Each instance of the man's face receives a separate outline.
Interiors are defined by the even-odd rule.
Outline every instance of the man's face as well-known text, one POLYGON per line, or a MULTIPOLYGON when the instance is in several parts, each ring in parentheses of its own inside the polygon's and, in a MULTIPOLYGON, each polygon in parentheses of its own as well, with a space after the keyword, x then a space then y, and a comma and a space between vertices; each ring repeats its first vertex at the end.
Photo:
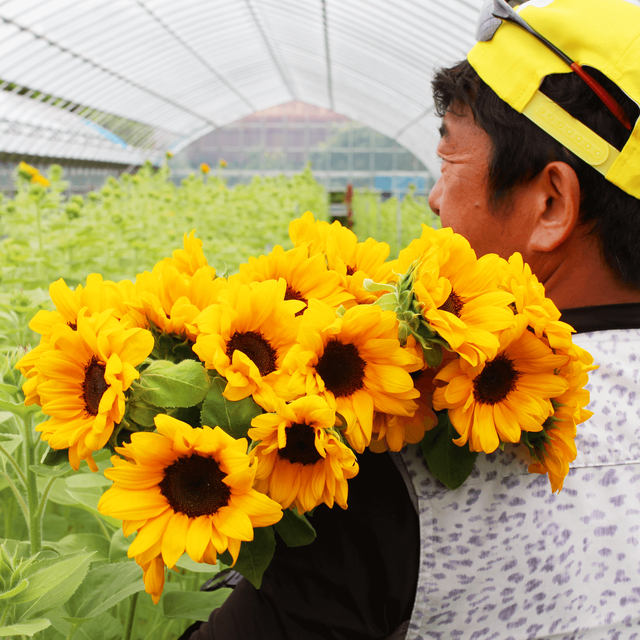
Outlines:
POLYGON ((441 176, 429 195, 430 208, 441 217, 443 227, 449 227, 466 238, 479 256, 489 253, 497 253, 507 259, 514 251, 522 251, 522 237, 525 229, 515 223, 519 215, 496 215, 492 213, 488 195, 488 171, 492 147, 488 134, 476 124, 470 110, 466 108, 460 116, 449 112, 445 113, 441 129, 441 139, 436 152, 442 161, 441 176))

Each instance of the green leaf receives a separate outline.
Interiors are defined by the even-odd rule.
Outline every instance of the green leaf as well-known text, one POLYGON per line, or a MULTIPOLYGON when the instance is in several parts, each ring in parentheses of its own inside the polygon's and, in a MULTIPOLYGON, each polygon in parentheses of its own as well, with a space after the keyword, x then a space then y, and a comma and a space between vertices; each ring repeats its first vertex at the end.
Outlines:
POLYGON ((109 563, 115 563, 124 560, 128 560, 127 552, 130 545, 134 538, 132 537, 129 539, 125 538, 124 533, 120 527, 112 536, 109 548, 109 563))
POLYGON ((262 413, 262 409, 258 406, 250 396, 239 401, 229 401, 222 394, 226 385, 226 380, 218 375, 211 379, 211 387, 204 401, 201 414, 201 421, 202 425, 213 427, 218 426, 234 438, 245 437, 251 425, 251 420, 262 413))
POLYGON ((38 475, 48 477, 59 477, 71 472, 71 470, 68 465, 66 468, 58 468, 36 464, 29 466, 31 471, 32 471, 38 475))
POLYGON ((20 390, 17 386, 9 384, 0 383, 0 391, 4 392, 12 396, 16 395, 20 390))
POLYGON ((29 582, 28 588, 14 598, 12 604, 19 604, 33 601, 54 590, 64 590, 67 578, 76 576, 87 569, 92 553, 76 553, 70 556, 63 556, 34 561, 22 574, 29 582))
MULTIPOLYGON (((254 528, 254 540, 249 542, 242 541, 239 554, 236 564, 232 567, 246 578, 255 588, 260 588, 263 575, 273 556, 275 549, 275 537, 273 527, 254 528)), ((219 555, 220 560, 230 567, 233 561, 228 551, 223 552, 225 553, 219 555)))
POLYGON ((422 442, 422 448, 425 459, 432 474, 449 489, 456 489, 461 486, 471 473, 478 453, 469 451, 468 443, 461 447, 453 443, 453 439, 459 437, 450 421, 448 411, 440 411, 439 420, 436 433, 422 442))
POLYGON ((62 555, 78 551, 83 549, 88 552, 95 552, 91 559, 91 562, 109 559, 110 541, 104 535, 87 533, 71 534, 56 542, 48 543, 52 547, 62 555))
POLYGON ((141 400, 133 400, 128 407, 129 411, 128 414, 128 418, 132 421, 141 426, 148 427, 155 427, 154 418, 161 412, 157 407, 149 405, 141 400))
POLYGON ((0 410, 8 411, 25 419, 30 415, 40 410, 40 408, 37 404, 27 406, 22 403, 16 403, 5 400, 0 399, 0 410))
POLYGON ((42 465, 55 467, 61 464, 68 462, 68 449, 55 450, 49 447, 48 448, 40 461, 42 465))
MULTIPOLYGON (((22 442, 23 438, 21 435, 13 434, 0 434, 0 444, 2 447, 8 454, 12 454, 22 442)), ((0 457, 4 457, 0 452, 0 457)))
POLYGON ((189 407, 199 404, 205 397, 211 385, 209 375, 202 364, 193 360, 184 360, 178 364, 165 360, 158 360, 151 363, 141 374, 140 381, 134 386, 140 395, 141 400, 148 404, 163 408, 184 407, 189 407))
POLYGON ((77 632, 74 636, 74 640, 121 640, 124 636, 122 624, 110 614, 106 612, 86 622, 77 632))
POLYGON ((24 635, 30 637, 47 628, 51 625, 50 621, 46 619, 30 620, 29 622, 17 624, 5 627, 0 627, 0 637, 5 637, 17 635, 24 635))
POLYGON ((21 621, 49 612, 65 604, 73 594, 85 578, 90 564, 86 563, 65 578, 63 582, 54 589, 42 595, 41 597, 34 601, 20 605, 16 609, 17 619, 21 621))
POLYGON ((283 517, 279 522, 274 525, 277 532, 288 547, 296 547, 310 544, 316 537, 316 531, 304 515, 300 516, 289 509, 283 509, 283 517))
POLYGON ((20 582, 13 588, 0 594, 0 600, 10 599, 13 598, 23 591, 28 587, 29 582, 25 579, 20 582))
POLYGON ((225 587, 212 592, 192 592, 176 591, 167 593, 163 599, 163 613, 166 618, 178 618, 199 621, 206 621, 213 610, 221 606, 233 590, 225 587))
POLYGON ((179 568, 185 569, 197 573, 206 573, 211 575, 217 573, 221 570, 220 561, 214 565, 210 565, 206 563, 198 563, 193 560, 185 553, 181 557, 176 564, 179 568))
POLYGON ((66 620, 73 623, 79 623, 99 615, 132 594, 144 590, 144 585, 141 568, 133 561, 129 562, 103 565, 89 571, 81 586, 67 603, 68 616, 64 616, 66 620))

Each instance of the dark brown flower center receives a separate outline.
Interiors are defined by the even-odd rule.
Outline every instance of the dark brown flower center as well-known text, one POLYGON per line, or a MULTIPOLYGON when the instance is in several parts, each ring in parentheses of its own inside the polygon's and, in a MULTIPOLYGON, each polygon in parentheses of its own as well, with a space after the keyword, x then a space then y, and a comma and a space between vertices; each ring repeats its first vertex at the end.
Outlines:
POLYGON ((102 397, 109 386, 105 380, 105 374, 106 366, 97 361, 97 359, 94 355, 85 368, 85 375, 83 383, 83 397, 86 411, 89 415, 94 416, 98 415, 100 402, 102 397))
POLYGON ((351 276, 355 274, 356 273, 356 269, 349 266, 346 267, 347 275, 351 276))
POLYGON ((71 328, 73 329, 71 330, 77 331, 77 322, 68 322, 67 325, 68 326, 71 328))
POLYGON ((439 310, 445 311, 450 313, 456 316, 456 317, 460 317, 460 314, 464 306, 464 303, 460 297, 452 290, 450 294, 444 304, 439 307, 439 310))
POLYGON ((277 353, 261 333, 250 331, 241 333, 237 332, 233 335, 227 344, 226 354, 231 360, 235 351, 238 350, 245 354, 257 367, 261 376, 265 376, 276 370, 277 353))
POLYGON ((308 300, 298 291, 294 289, 289 286, 287 286, 284 299, 287 300, 298 300, 304 302, 305 307, 297 312, 296 311, 296 316, 302 315, 304 311, 308 305, 308 300))
POLYGON ((515 389, 517 381, 521 375, 514 366, 514 362, 504 354, 500 354, 492 361, 486 364, 484 370, 473 380, 474 394, 475 400, 480 403, 493 405, 498 403, 505 399, 509 393, 515 389))
POLYGON ((366 363, 360 356, 357 347, 350 343, 344 344, 333 338, 326 344, 324 352, 316 366, 316 372, 323 380, 327 389, 333 393, 335 397, 344 397, 352 394, 363 387, 364 373, 366 363))
POLYGON ((212 458, 194 454, 188 457, 181 457, 164 469, 164 478, 159 484, 160 491, 167 499, 172 509, 176 512, 182 513, 191 518, 214 514, 222 507, 228 504, 230 497, 230 489, 222 480, 228 475, 220 470, 218 463, 212 458))
POLYGON ((315 431, 311 425, 295 423, 286 428, 286 446, 278 452, 280 457, 287 460, 292 463, 300 463, 304 465, 314 464, 322 459, 315 446, 315 431))

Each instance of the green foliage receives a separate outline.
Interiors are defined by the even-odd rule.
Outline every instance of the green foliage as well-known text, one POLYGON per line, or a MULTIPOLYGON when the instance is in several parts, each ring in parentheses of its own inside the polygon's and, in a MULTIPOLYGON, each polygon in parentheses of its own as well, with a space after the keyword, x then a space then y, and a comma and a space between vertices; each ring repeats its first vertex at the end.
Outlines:
MULTIPOLYGON (((264 572, 269 564, 274 554, 276 545, 274 531, 273 527, 254 528, 254 539, 251 541, 242 542, 237 560, 233 568, 240 573, 257 588, 260 588, 264 572)), ((219 556, 222 562, 230 566, 232 563, 232 558, 229 552, 227 550, 219 556)))
POLYGON ((262 412, 261 408, 256 404, 251 396, 239 401, 232 402, 227 400, 222 394, 227 382, 220 376, 213 376, 211 387, 204 401, 201 416, 201 424, 213 427, 218 426, 235 438, 245 437, 251 425, 251 420, 262 412))
POLYGON ((448 410, 438 412, 438 423, 432 430, 427 432, 421 443, 423 454, 432 474, 449 489, 456 489, 461 486, 471 473, 478 453, 469 451, 468 443, 461 447, 455 444, 453 440, 458 438, 459 436, 449 419, 448 410))
POLYGON ((141 374, 139 381, 134 383, 135 394, 145 403, 163 408, 173 408, 177 407, 186 408, 197 405, 204 400, 211 385, 209 375, 202 364, 193 360, 184 360, 178 364, 165 360, 155 360, 141 374))
POLYGON ((283 511, 283 518, 275 526, 275 530, 288 547, 292 547, 303 546, 312 543, 316 536, 316 531, 304 515, 299 515, 288 508, 283 511))
POLYGON ((383 201, 379 194, 360 190, 355 191, 352 203, 354 222, 353 230, 361 242, 369 237, 389 243, 391 249, 390 258, 396 258, 400 250, 405 247, 414 239, 420 237, 422 223, 435 228, 440 228, 440 219, 430 210, 426 197, 414 195, 416 189, 410 189, 401 201, 394 197, 383 201))

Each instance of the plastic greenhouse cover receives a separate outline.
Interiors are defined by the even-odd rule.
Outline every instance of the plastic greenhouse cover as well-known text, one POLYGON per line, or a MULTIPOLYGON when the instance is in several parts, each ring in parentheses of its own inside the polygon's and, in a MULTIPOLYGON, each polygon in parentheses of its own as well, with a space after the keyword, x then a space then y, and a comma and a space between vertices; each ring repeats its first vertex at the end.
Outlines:
POLYGON ((176 152, 207 132, 260 110, 294 100, 330 109, 396 139, 437 175, 435 152, 437 137, 430 87, 433 68, 460 60, 473 43, 476 17, 484 0, 235 0, 6 0, 0 3, 0 89, 0 149, 62 157, 79 157, 103 161, 137 163, 143 158, 159 159, 167 148, 176 152), (27 128, 29 118, 41 124, 27 128))

